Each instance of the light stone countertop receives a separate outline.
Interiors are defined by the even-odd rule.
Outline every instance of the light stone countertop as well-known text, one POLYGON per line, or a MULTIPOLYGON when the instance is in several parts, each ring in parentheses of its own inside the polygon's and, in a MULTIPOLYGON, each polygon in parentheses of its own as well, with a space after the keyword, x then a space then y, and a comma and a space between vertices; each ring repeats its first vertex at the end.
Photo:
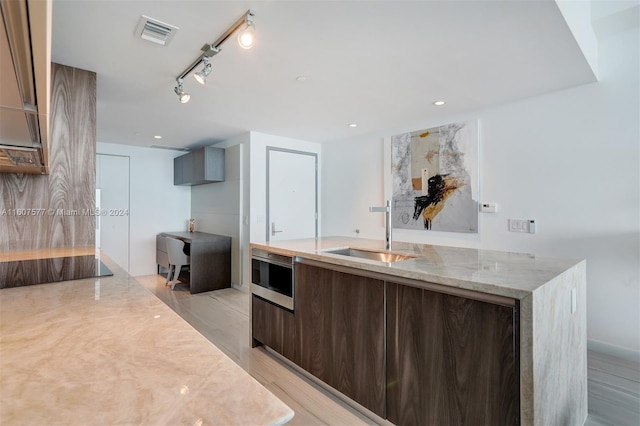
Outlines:
POLYGON ((374 251, 385 251, 385 241, 345 237, 324 237, 317 239, 306 239, 257 243, 252 243, 252 247, 290 256, 295 256, 342 266, 386 274, 420 281, 424 281, 496 295, 522 299, 567 270, 580 263, 580 260, 549 258, 528 254, 400 242, 394 242, 390 252, 415 256, 415 258, 393 263, 389 263, 328 253, 327 250, 342 248, 353 248, 374 251))
POLYGON ((102 260, 114 273, 113 277, 94 278, 5 289, 0 290, 0 424, 103 424, 138 424, 233 425, 284 424, 293 417, 294 412, 242 369, 143 286, 103 255, 102 260))

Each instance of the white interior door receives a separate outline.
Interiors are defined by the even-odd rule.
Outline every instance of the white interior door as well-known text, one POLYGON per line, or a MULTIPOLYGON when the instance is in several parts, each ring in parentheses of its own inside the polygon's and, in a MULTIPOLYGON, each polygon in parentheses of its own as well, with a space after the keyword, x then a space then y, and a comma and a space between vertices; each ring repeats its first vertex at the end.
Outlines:
POLYGON ((266 240, 271 241, 317 237, 317 154, 267 147, 267 235, 266 240))
POLYGON ((124 270, 129 271, 129 190, 130 186, 129 167, 129 157, 98 154, 96 164, 96 186, 100 191, 100 209, 101 215, 99 219, 99 235, 96 239, 100 245, 100 250, 111 258, 124 270))

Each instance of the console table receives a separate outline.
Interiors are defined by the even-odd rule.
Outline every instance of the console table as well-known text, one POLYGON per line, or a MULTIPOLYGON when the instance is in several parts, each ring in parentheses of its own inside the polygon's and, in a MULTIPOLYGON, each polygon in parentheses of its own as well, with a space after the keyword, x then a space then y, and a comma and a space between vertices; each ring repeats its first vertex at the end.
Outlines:
POLYGON ((181 240, 190 245, 190 290, 192 294, 231 287, 231 237, 200 232, 165 232, 157 235, 156 244, 156 257, 158 265, 168 268, 168 258, 166 252, 166 242, 165 237, 171 237, 181 240))

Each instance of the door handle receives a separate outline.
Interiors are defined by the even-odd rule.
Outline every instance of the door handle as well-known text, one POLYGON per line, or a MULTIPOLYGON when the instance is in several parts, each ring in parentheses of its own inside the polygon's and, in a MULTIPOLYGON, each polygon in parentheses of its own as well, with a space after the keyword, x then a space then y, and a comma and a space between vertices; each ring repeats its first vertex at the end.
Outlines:
POLYGON ((272 222, 271 231, 271 235, 274 236, 275 236, 276 233, 280 233, 284 231, 280 230, 276 230, 276 226, 275 222, 272 222))

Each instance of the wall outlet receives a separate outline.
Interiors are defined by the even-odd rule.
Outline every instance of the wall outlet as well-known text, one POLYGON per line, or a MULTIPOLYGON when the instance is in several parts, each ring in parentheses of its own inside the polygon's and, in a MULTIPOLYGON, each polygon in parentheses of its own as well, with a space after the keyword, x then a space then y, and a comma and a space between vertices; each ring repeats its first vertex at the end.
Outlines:
POLYGON ((489 213, 493 213, 497 212, 497 204, 495 203, 481 203, 480 206, 480 211, 482 212, 489 213))
POLYGON ((508 228, 510 232, 534 233, 536 232, 536 224, 535 220, 528 220, 512 219, 508 219, 508 228))

